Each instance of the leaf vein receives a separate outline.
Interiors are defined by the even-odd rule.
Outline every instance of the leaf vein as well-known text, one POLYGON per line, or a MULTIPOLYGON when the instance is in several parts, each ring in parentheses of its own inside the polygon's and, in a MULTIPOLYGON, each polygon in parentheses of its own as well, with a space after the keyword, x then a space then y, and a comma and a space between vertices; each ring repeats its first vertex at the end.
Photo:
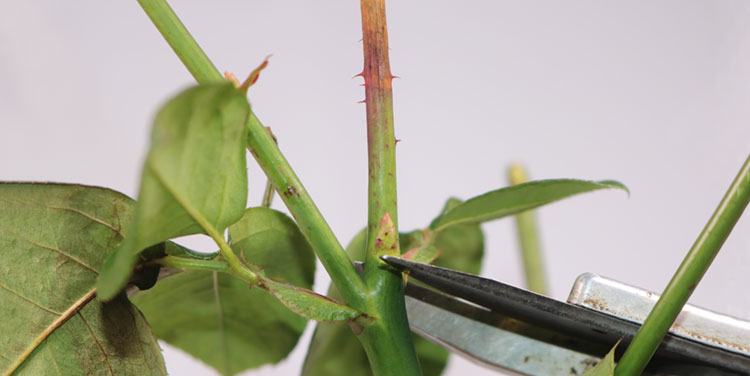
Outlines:
POLYGON ((83 315, 82 315, 79 310, 77 313, 82 320, 83 322, 86 326, 95 342, 99 348, 109 369, 110 374, 114 376, 114 373, 106 352, 87 321, 83 315))
POLYGON ((0 285, 0 289, 1 288, 13 294, 23 300, 47 312, 61 317, 62 313, 56 311, 49 308, 43 306, 37 303, 17 292, 3 285, 0 285))
POLYGON ((63 374, 56 359, 56 358, 53 353, 49 344, 49 339, 45 340, 46 347, 51 357, 56 369, 57 369, 59 375, 62 376, 63 376, 63 374))
POLYGON ((18 234, 12 234, 15 236, 27 242, 40 248, 46 249, 57 253, 64 256, 74 262, 80 265, 98 275, 98 272, 93 268, 82 261, 74 257, 66 252, 56 248, 39 243, 18 234))
POLYGON ((90 220, 100 224, 110 229, 116 233, 122 238, 124 238, 124 236, 120 230, 113 225, 80 210, 72 208, 51 206, 46 206, 51 209, 64 210, 72 212, 80 215, 90 220))
POLYGON ((213 292, 215 297, 215 301, 217 309, 217 314, 218 326, 222 348, 222 358, 224 369, 224 374, 231 374, 230 370, 228 354, 228 344, 226 339, 226 335, 224 325, 224 316, 219 291, 218 274, 215 270, 213 273, 213 292))

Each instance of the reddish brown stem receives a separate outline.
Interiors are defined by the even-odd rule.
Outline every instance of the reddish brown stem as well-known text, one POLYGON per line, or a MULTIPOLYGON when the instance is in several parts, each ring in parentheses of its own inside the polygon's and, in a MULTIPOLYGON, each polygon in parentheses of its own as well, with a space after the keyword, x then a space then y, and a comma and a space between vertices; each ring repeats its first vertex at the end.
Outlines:
MULTIPOLYGON (((393 232, 397 234, 397 212, 395 142, 393 122, 392 81, 389 60, 388 38, 384 0, 361 0, 364 58, 364 68, 361 74, 365 81, 365 98, 367 117, 369 183, 368 188, 368 241, 364 277, 369 291, 367 305, 375 311, 376 321, 364 329, 358 336, 367 353, 374 375, 417 375, 421 374, 406 317, 403 295, 403 281, 401 273, 391 270, 377 258, 378 244, 383 245, 383 239, 378 243, 378 232, 381 220, 390 218, 393 224, 393 232)), ((397 238, 389 252, 400 254, 397 238)))

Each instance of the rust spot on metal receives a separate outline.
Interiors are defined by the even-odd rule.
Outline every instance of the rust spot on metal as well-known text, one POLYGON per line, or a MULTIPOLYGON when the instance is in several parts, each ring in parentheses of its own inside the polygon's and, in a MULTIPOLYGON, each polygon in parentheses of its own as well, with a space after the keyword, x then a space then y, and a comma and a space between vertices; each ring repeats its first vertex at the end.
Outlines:
POLYGON ((743 346, 739 344, 728 341, 724 341, 719 338, 712 336, 705 336, 697 333, 693 331, 687 330, 683 327, 669 329, 677 333, 690 337, 700 342, 703 342, 713 344, 719 347, 729 348, 733 349, 737 351, 746 353, 750 351, 750 346, 743 346))
POLYGON ((596 310, 602 311, 606 311, 606 304, 603 303, 598 300, 590 298, 586 298, 584 301, 584 305, 588 306, 596 310))

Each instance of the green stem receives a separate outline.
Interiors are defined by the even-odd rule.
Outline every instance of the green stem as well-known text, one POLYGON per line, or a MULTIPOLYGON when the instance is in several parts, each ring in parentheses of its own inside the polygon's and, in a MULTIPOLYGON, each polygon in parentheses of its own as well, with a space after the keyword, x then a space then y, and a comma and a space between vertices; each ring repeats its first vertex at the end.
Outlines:
POLYGON ((269 133, 252 112, 248 121, 249 135, 249 146, 251 153, 276 188, 281 198, 297 222, 302 232, 307 238, 338 289, 347 303, 354 308, 364 311, 364 300, 366 288, 362 279, 354 267, 352 262, 315 205, 308 193, 282 154, 269 133))
MULTIPOLYGON (((275 194, 275 188, 272 183, 270 179, 267 180, 265 189, 262 201, 262 206, 265 207, 270 208, 275 194)), ((278 141, 269 128, 267 128, 274 142, 278 145, 278 141)))
MULTIPOLYGON (((377 239, 382 219, 389 215, 393 223, 393 231, 398 234, 394 124, 393 120, 392 79, 389 62, 387 29, 385 9, 385 0, 361 0, 364 59, 364 68, 361 74, 365 82, 365 98, 367 118, 368 152, 368 236, 364 275, 371 297, 368 304, 380 319, 363 330, 359 337, 368 356, 374 375, 420 375, 421 371, 410 333, 403 298, 403 278, 401 274, 388 268, 377 256, 383 239, 377 239)), ((400 255, 397 238, 394 247, 389 251, 400 255)))
POLYGON ((750 200, 750 156, 749 156, 713 214, 652 310, 626 351, 615 369, 615 375, 620 376, 640 375, 665 335, 705 273, 750 200))
POLYGON ((153 260, 149 263, 179 269, 191 269, 212 271, 229 272, 231 269, 227 263, 219 261, 194 259, 171 256, 167 256, 153 260))
MULTIPOLYGON (((310 242, 314 250, 347 303, 356 309, 364 311, 365 284, 337 239, 273 140, 271 135, 251 111, 248 121, 249 135, 249 149, 278 191, 282 192, 281 197, 296 220, 301 230, 310 242)), ((200 48, 165 0, 139 0, 140 4, 181 60, 199 83, 223 82, 223 78, 200 48)), ((214 238, 215 242, 221 240, 225 245, 219 244, 231 267, 235 263, 226 257, 228 246, 223 238, 214 238)), ((238 259, 235 264, 241 264, 238 259)))
MULTIPOLYGON (((521 254, 525 271, 526 285, 529 290, 541 294, 547 294, 546 279, 543 263, 543 258, 539 244, 539 240, 535 216, 533 210, 529 210, 515 215, 521 254)), ((518 164, 513 164, 509 169, 509 180, 511 185, 523 183, 528 181, 526 172, 522 166, 518 164)))
POLYGON ((172 9, 165 0, 137 0, 167 42, 188 70, 199 83, 217 82, 223 79, 222 76, 197 43, 192 37, 172 9))

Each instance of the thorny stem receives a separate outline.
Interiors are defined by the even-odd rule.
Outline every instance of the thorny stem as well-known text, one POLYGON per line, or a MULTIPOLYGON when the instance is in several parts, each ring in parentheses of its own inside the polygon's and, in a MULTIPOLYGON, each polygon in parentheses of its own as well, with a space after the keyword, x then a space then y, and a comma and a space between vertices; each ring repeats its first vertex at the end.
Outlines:
MULTIPOLYGON (((281 194, 282 199, 297 222, 301 231, 306 237, 347 303, 357 310, 364 311, 364 300, 366 288, 364 282, 357 272, 348 256, 286 160, 283 156, 267 130, 251 111, 248 121, 249 135, 249 148, 263 170, 281 194)), ((199 83, 223 82, 223 77, 203 52, 165 0, 139 0, 140 4, 171 47, 199 83)), ((228 253, 223 250, 222 254, 228 253)))
MULTIPOLYGON (((543 257, 540 249, 535 216, 533 210, 529 210, 515 215, 516 222, 521 254, 525 271, 526 287, 531 291, 541 294, 547 294, 546 280, 543 262, 543 257)), ((526 182, 528 180, 526 172, 521 164, 512 164, 508 171, 509 179, 511 185, 515 185, 526 182)))
MULTIPOLYGON (((364 275, 370 294, 368 305, 379 317, 378 321, 364 329, 359 338, 367 353, 374 375, 420 375, 421 372, 412 341, 403 299, 403 278, 401 274, 387 267, 377 256, 378 244, 383 242, 378 236, 381 220, 390 215, 396 235, 398 230, 396 185, 395 142, 393 122, 392 79, 389 62, 388 41, 385 8, 385 0, 361 0, 364 59, 364 68, 361 75, 364 79, 368 143, 368 236, 364 275)), ((400 252, 396 240, 394 252, 397 256, 400 252)))
POLYGON ((745 162, 715 211, 688 253, 642 326, 628 347, 615 370, 615 375, 620 376, 640 375, 653 355, 665 335, 705 273, 744 210, 750 200, 750 155, 745 162))

